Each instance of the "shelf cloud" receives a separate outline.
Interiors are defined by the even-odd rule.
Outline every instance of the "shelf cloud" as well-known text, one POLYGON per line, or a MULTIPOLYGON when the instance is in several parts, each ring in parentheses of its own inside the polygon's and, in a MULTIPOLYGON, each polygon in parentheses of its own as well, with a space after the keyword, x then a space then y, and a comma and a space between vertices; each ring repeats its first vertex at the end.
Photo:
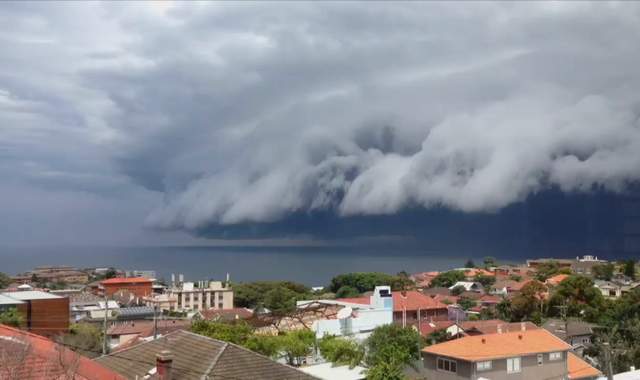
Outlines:
POLYGON ((14 27, 1 34, 0 72, 1 172, 31 186, 92 192, 104 197, 137 198, 141 192, 160 201, 142 217, 149 227, 190 231, 251 228, 257 224, 286 224, 302 215, 329 215, 333 218, 363 218, 398 214, 410 209, 447 209, 464 213, 493 213, 551 188, 569 193, 598 191, 623 192, 640 178, 640 50, 640 7, 634 3, 317 3, 244 3, 196 4, 85 4, 70 15, 55 7, 2 4, 0 21, 14 27))

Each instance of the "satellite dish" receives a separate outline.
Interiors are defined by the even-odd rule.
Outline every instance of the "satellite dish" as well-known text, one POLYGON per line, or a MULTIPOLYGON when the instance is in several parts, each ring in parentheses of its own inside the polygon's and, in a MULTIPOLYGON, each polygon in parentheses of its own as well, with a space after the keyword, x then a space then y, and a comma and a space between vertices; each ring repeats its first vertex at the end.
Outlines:
POLYGON ((354 310, 350 307, 346 307, 338 311, 337 316, 338 319, 345 319, 350 317, 353 311, 354 310))

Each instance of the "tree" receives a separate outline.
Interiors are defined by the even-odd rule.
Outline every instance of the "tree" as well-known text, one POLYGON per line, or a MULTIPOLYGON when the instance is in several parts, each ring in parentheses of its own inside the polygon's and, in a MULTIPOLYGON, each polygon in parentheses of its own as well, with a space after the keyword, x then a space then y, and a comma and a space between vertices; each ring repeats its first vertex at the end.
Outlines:
POLYGON ((58 341, 82 355, 92 358, 99 356, 100 351, 102 347, 104 338, 101 330, 95 325, 87 323, 79 323, 71 325, 69 333, 63 335, 57 338, 58 341))
POLYGON ((244 346, 250 337, 252 336, 253 330, 246 322, 238 322, 230 323, 202 320, 194 321, 191 327, 191 331, 198 334, 244 346))
POLYGON ((303 330, 298 330, 286 333, 285 335, 279 337, 280 339, 280 346, 281 350, 284 354, 288 364, 294 366, 298 366, 302 364, 302 358, 304 358, 310 354, 315 344, 315 333, 307 329, 303 330))
MULTIPOLYGON (((255 308, 261 306, 265 306, 265 300, 266 296, 270 291, 275 289, 282 292, 291 297, 290 303, 300 299, 307 299, 313 297, 310 288, 302 284, 288 281, 260 281, 254 282, 233 284, 234 294, 234 302, 235 306, 240 307, 255 308)), ((272 302, 277 297, 272 294, 272 302)))
POLYGON ((364 347, 353 341, 346 339, 328 335, 320 339, 318 346, 323 357, 327 360, 338 365, 348 365, 352 368, 360 364, 364 358, 364 347))
POLYGON ((451 339, 451 334, 448 333, 446 329, 443 329, 432 332, 425 338, 426 344, 427 345, 432 345, 440 343, 442 343, 451 339))
POLYGON ((6 288, 10 285, 11 281, 11 279, 9 276, 2 272, 0 272, 0 289, 2 289, 6 288))
POLYGON ((413 281, 406 276, 402 275, 390 275, 385 273, 373 272, 356 272, 354 273, 348 273, 335 276, 331 281, 329 288, 332 292, 337 293, 340 288, 347 286, 357 289, 358 293, 362 293, 374 290, 375 286, 384 285, 390 286, 394 290, 403 290, 414 285, 413 281))
POLYGON ((402 364, 402 367, 420 358, 420 350, 422 346, 420 334, 414 329, 410 327, 404 327, 394 324, 381 326, 376 328, 365 342, 366 348, 365 362, 370 369, 378 366, 382 366, 386 363, 397 363, 402 364))
POLYGON ((626 260, 623 265, 623 274, 628 277, 629 277, 633 280, 637 279, 636 278, 635 269, 635 261, 633 260, 626 260))
POLYGON ((523 280, 522 276, 515 274, 511 274, 510 276, 509 274, 509 279, 513 281, 520 282, 523 280))
POLYGON ((335 297, 338 298, 343 298, 358 297, 360 294, 357 289, 351 286, 346 285, 342 287, 335 293, 335 297))
POLYGON ((552 261, 543 262, 537 267, 537 271, 535 276, 538 281, 544 282, 550 277, 559 273, 559 266, 558 262, 551 260, 552 261))
POLYGON ((559 315, 559 307, 566 306, 567 316, 572 317, 582 317, 589 321, 595 322, 599 317, 604 308, 605 302, 604 298, 599 290, 593 286, 593 280, 584 276, 570 276, 559 284, 556 288, 550 302, 551 307, 549 311, 552 315, 559 315))
POLYGON ((280 352, 281 348, 281 341, 280 336, 260 335, 252 335, 247 339, 245 343, 245 347, 253 351, 272 358, 277 357, 280 352))
POLYGON ((517 321, 530 320, 535 315, 539 318, 544 309, 544 304, 545 296, 548 290, 546 286, 537 281, 532 281, 522 286, 520 293, 511 299, 511 319, 517 321))
POLYGON ((476 267, 474 261, 472 259, 468 259, 466 262, 464 267, 467 268, 474 268, 476 267))
POLYGON ((451 289, 450 293, 454 296, 458 296, 464 292, 466 290, 464 286, 460 285, 458 285, 451 289))
POLYGON ((490 289, 492 285, 494 285, 496 281, 496 277, 482 274, 479 274, 475 276, 474 281, 481 283, 486 290, 490 289))
POLYGON ((117 273, 115 269, 114 268, 110 268, 106 271, 105 275, 105 279, 109 279, 114 278, 117 276, 117 273))
POLYGON ((451 271, 443 272, 437 275, 431 282, 429 286, 432 287, 446 287, 448 288, 452 286, 457 282, 465 280, 465 274, 461 271, 451 271))
POLYGON ((615 267, 612 263, 609 263, 605 264, 598 264, 593 266, 592 268, 592 272, 594 276, 596 279, 609 281, 612 279, 614 272, 615 267))
POLYGON ((473 300, 467 297, 461 297, 458 301, 458 303, 463 310, 468 310, 476 306, 476 301, 473 300))
POLYGON ((396 344, 389 344, 391 345, 381 347, 378 351, 377 354, 378 359, 377 364, 369 367, 366 371, 366 376, 367 380, 401 380, 405 379, 404 372, 403 374, 404 367, 412 361, 412 357, 407 352, 402 350, 396 344))
POLYGON ((483 262, 485 269, 492 267, 495 267, 497 264, 496 260, 494 257, 488 256, 483 259, 483 262))
POLYGON ((299 294, 285 287, 271 289, 264 296, 264 306, 270 310, 273 315, 280 316, 289 314, 295 310, 296 306, 296 301, 298 300, 299 294))
POLYGON ((23 321, 23 317, 14 306, 4 311, 0 312, 0 324, 3 324, 11 326, 18 327, 22 325, 23 321))

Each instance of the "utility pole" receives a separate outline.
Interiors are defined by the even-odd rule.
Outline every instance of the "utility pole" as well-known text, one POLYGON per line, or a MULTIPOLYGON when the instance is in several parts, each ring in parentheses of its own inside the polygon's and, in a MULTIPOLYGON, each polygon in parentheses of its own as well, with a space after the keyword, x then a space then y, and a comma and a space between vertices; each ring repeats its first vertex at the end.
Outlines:
POLYGON ((157 315, 158 305, 157 303, 158 302, 154 303, 154 323, 153 334, 154 340, 157 339, 157 330, 158 320, 157 315))
POLYGON ((612 380, 614 379, 613 375, 612 360, 611 355, 610 344, 608 341, 602 343, 604 351, 605 357, 606 365, 605 369, 607 377, 608 380, 612 380))
POLYGON ((103 341, 102 354, 105 355, 107 354, 108 346, 107 335, 108 313, 109 308, 108 307, 108 299, 105 290, 104 298, 105 308, 103 324, 103 341))

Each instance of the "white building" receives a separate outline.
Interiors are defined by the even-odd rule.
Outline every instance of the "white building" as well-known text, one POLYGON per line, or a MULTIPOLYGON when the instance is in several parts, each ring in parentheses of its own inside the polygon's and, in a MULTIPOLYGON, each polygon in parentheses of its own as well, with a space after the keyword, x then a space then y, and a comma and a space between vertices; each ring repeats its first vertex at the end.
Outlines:
POLYGON ((478 282, 464 281, 460 281, 448 288, 451 290, 459 286, 464 287, 465 291, 476 292, 482 292, 483 290, 483 286, 482 284, 478 282))
POLYGON ((233 308, 233 290, 228 286, 219 281, 200 281, 196 283, 192 282, 182 282, 174 285, 168 289, 165 294, 145 298, 145 303, 149 306, 157 305, 160 310, 175 311, 198 311, 210 309, 229 309, 233 308))
POLYGON ((354 303, 334 300, 320 300, 298 301, 297 305, 298 309, 304 309, 308 307, 315 307, 319 304, 338 306, 340 309, 337 314, 337 318, 327 319, 319 319, 313 322, 311 329, 316 332, 316 337, 321 338, 325 335, 345 336, 349 336, 359 340, 366 339, 373 330, 377 327, 393 323, 393 300, 390 287, 386 286, 376 286, 374 293, 370 298, 369 304, 354 303))

